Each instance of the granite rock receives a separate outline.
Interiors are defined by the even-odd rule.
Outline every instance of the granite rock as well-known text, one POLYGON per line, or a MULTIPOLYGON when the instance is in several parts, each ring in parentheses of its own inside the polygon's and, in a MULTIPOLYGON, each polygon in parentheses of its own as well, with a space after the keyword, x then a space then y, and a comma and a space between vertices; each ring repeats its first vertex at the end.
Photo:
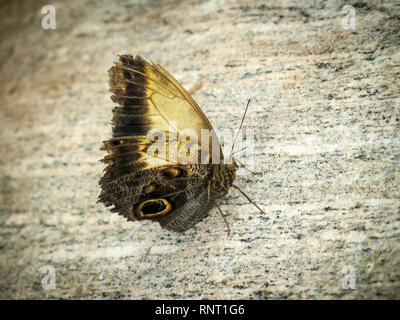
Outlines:
POLYGON ((363 299, 400 298, 400 206, 399 169, 400 147, 400 5, 394 1, 216 1, 118 1, 112 4, 107 1, 51 1, 56 10, 56 30, 44 30, 41 26, 43 1, 14 1, 1 3, 0 81, 1 115, 0 172, 0 297, 4 299, 161 299, 363 299), (98 181, 103 169, 101 143, 111 136, 110 118, 113 104, 109 97, 107 71, 118 54, 138 54, 162 64, 187 88, 195 88, 193 96, 217 129, 237 129, 248 98, 252 100, 245 122, 246 129, 254 133, 254 170, 263 172, 263 176, 241 175, 235 182, 268 213, 263 215, 234 189, 221 203, 232 230, 228 237, 224 222, 215 208, 208 218, 183 234, 170 233, 151 222, 131 223, 96 202, 99 191, 98 181), (46 274, 55 271, 55 288, 46 289, 46 274), (345 18, 354 9, 354 20, 345 18), (350 11, 342 12, 344 5, 351 5, 350 11))

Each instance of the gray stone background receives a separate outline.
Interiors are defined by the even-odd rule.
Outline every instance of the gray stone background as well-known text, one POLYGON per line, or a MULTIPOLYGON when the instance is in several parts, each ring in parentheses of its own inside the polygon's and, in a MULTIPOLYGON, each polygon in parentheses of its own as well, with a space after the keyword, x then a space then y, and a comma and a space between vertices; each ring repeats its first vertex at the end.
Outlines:
POLYGON ((8 299, 40 298, 133 299, 185 298, 228 299, 361 299, 400 298, 400 218, 399 165, 400 143, 399 125, 400 33, 400 6, 394 1, 120 1, 6 1, 0 5, 1 36, 0 55, 1 128, 0 159, 0 297, 8 299), (110 118, 113 104, 109 97, 107 71, 119 53, 140 54, 163 65, 187 88, 198 87, 193 96, 215 127, 237 129, 247 100, 253 99, 244 126, 254 131, 255 142, 254 151, 255 169, 262 172, 263 176, 241 176, 236 181, 268 214, 263 215, 235 190, 231 191, 222 204, 232 231, 228 237, 225 224, 216 210, 204 221, 183 234, 171 233, 150 222, 132 223, 96 203, 99 190, 98 181, 103 171, 101 142, 111 136, 110 118), (56 30, 43 30, 41 8, 49 3, 56 8, 56 30), (46 274, 41 268, 48 265, 55 269, 56 289, 43 289, 42 281, 46 274), (355 25, 342 11, 344 4, 355 9, 355 25))

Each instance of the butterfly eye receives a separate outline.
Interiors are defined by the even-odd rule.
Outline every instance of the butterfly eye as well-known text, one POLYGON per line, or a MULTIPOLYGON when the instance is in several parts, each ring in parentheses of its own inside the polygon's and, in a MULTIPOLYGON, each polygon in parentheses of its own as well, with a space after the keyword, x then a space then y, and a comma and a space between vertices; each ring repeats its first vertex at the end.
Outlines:
POLYGON ((110 143, 114 146, 117 146, 121 144, 123 142, 119 140, 114 140, 110 143))
POLYGON ((170 212, 172 209, 172 205, 165 199, 154 199, 150 200, 147 200, 141 203, 138 208, 138 212, 140 216, 144 218, 148 217, 152 217, 165 214, 170 212))

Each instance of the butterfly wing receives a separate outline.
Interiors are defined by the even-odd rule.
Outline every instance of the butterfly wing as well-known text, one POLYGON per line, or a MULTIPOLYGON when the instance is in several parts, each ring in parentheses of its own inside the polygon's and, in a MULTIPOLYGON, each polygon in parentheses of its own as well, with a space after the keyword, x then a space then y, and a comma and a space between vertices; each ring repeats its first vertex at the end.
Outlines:
POLYGON ((100 181, 102 190, 98 199, 107 206, 113 206, 112 211, 120 213, 130 220, 151 219, 159 221, 163 227, 177 231, 184 231, 205 217, 215 202, 209 191, 214 166, 202 163, 210 163, 213 150, 218 149, 220 159, 222 159, 222 153, 217 139, 208 120, 191 96, 162 66, 148 62, 139 56, 121 55, 119 61, 109 70, 111 99, 119 105, 113 109, 113 138, 105 142, 103 148, 108 153, 103 161, 108 164, 100 181), (176 138, 187 128, 191 128, 186 134, 192 139, 192 157, 194 149, 194 158, 185 158, 186 162, 177 155, 185 142, 176 138), (202 128, 210 132, 212 143, 205 146, 199 142, 202 136, 202 128), (149 131, 155 129, 162 133, 162 139, 152 140, 148 135, 149 131), (157 143, 157 149, 150 152, 157 143), (196 163, 200 158, 201 163, 196 163), (175 154, 172 150, 177 150, 175 154))

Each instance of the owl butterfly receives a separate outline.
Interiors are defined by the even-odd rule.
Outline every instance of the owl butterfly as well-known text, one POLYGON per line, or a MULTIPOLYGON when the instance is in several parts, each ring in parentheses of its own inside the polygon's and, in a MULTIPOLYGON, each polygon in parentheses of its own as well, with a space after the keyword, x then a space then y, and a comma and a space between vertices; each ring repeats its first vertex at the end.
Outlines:
MULTIPOLYGON (((102 149, 108 153, 102 161, 107 164, 99 183, 102 189, 98 200, 108 207, 113 206, 111 211, 119 213, 132 221, 147 219, 159 222, 162 228, 178 232, 184 232, 205 218, 208 213, 227 192, 231 187, 235 187, 244 194, 249 201, 253 203, 238 187, 233 184, 238 166, 235 161, 225 164, 221 148, 210 123, 200 108, 190 95, 171 74, 159 64, 149 63, 139 56, 121 55, 119 59, 109 71, 109 84, 113 102, 118 104, 113 110, 112 126, 113 137, 104 143, 102 149), (211 134, 208 138, 200 139, 205 129, 211 134), (186 132, 186 139, 180 138, 182 132, 186 132), (153 136, 148 134, 153 131, 157 133, 153 136), (185 129, 190 128, 188 135, 185 129), (190 148, 187 147, 189 138, 190 148)), ((222 216, 226 220, 219 207, 222 216)))

